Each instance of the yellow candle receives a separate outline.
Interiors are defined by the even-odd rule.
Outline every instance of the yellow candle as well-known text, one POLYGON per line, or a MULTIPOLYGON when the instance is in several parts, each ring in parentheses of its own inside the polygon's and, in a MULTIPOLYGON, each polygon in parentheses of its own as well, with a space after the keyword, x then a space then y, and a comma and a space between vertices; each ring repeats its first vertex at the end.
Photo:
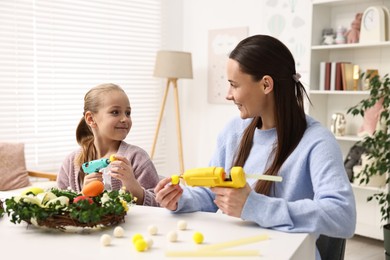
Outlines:
POLYGON ((269 238, 268 235, 264 234, 262 235, 261 235, 235 240, 219 243, 207 245, 200 247, 199 250, 200 251, 216 250, 231 247, 238 246, 246 244, 248 244, 260 241, 266 240, 269 238))
POLYGON ((228 256, 259 256, 260 252, 257 250, 232 250, 214 251, 202 250, 198 250, 196 251, 167 251, 165 252, 165 256, 170 257, 209 257, 228 256))
POLYGON ((245 174, 246 178, 256 179, 269 181, 280 182, 282 181, 282 177, 280 176, 265 175, 261 174, 245 174))

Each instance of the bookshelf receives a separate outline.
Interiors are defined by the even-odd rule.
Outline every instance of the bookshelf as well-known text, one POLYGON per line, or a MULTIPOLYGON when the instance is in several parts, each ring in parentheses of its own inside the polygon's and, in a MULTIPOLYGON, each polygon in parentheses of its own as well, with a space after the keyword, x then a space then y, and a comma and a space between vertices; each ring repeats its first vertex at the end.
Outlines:
MULTIPOLYGON (((310 60, 310 88, 309 92, 310 98, 313 104, 309 109, 309 114, 321 122, 322 124, 330 129, 332 114, 339 112, 344 114, 347 122, 346 129, 346 135, 342 136, 336 136, 343 154, 344 160, 352 145, 361 139, 357 134, 359 129, 364 120, 360 117, 354 117, 347 113, 348 108, 356 104, 362 99, 367 97, 370 92, 362 90, 352 91, 341 90, 336 91, 324 90, 320 90, 319 77, 320 79, 320 62, 332 62, 345 61, 359 65, 361 72, 370 69, 378 69, 380 76, 390 72, 390 42, 386 41, 374 43, 364 44, 355 43, 351 44, 343 44, 321 45, 322 39, 322 30, 325 28, 333 28, 334 32, 340 25, 348 29, 357 12, 363 12, 367 7, 375 5, 384 5, 390 8, 390 0, 312 0, 312 9, 311 37, 310 60)), ((357 185, 353 185, 357 209, 357 221, 356 234, 377 239, 383 240, 383 234, 381 226, 379 205, 375 201, 367 202, 366 198, 371 195, 377 192, 379 188, 361 186, 357 185)), ((361 90, 363 84, 359 82, 361 90)))

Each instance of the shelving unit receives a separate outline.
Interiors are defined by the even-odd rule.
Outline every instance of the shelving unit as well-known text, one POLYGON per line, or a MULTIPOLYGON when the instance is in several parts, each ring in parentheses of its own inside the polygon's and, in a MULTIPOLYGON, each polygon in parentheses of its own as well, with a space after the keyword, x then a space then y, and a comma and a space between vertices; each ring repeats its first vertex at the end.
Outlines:
MULTIPOLYGON (((390 41, 366 44, 345 44, 321 45, 322 37, 322 30, 325 28, 333 28, 335 31, 339 26, 343 26, 348 29, 357 12, 363 12, 367 7, 375 5, 384 5, 390 8, 390 0, 373 1, 367 0, 312 0, 312 17, 310 61, 310 88, 309 92, 310 98, 313 104, 309 109, 309 114, 321 122, 322 124, 330 129, 332 113, 341 112, 346 116, 347 123, 345 136, 336 136, 341 148, 345 160, 345 158, 351 146, 362 138, 357 135, 363 122, 361 117, 354 117, 347 113, 348 108, 356 104, 362 99, 367 97, 370 92, 361 90, 355 91, 323 91, 319 90, 319 74, 320 62, 325 61, 346 61, 360 66, 361 71, 365 71, 368 69, 378 69, 380 76, 390 72, 390 41)), ((353 185, 357 209, 357 221, 356 234, 373 238, 383 240, 383 233, 379 207, 376 201, 367 202, 367 197, 377 192, 381 188, 375 188, 356 185, 353 185)))

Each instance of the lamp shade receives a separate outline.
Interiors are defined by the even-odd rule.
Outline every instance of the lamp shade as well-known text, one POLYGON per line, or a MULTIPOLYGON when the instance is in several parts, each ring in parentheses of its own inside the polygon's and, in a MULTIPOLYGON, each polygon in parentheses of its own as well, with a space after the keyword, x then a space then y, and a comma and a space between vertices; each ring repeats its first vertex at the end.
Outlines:
POLYGON ((157 53, 155 66, 154 71, 154 76, 158 77, 169 78, 193 78, 192 69, 192 60, 191 53, 187 52, 173 51, 158 51, 157 53))

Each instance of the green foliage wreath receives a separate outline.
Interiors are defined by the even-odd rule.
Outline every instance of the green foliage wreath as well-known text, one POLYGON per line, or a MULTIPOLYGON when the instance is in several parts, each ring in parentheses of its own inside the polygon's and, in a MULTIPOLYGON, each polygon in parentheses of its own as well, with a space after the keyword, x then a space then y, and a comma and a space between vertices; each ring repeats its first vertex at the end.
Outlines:
POLYGON ((6 207, 5 211, 10 217, 10 221, 15 224, 21 223, 23 221, 37 226, 41 226, 63 230, 70 226, 77 227, 88 227, 90 228, 102 226, 110 226, 123 222, 128 209, 128 204, 134 204, 134 197, 123 189, 114 191, 105 191, 101 194, 95 197, 87 197, 73 191, 65 190, 61 190, 54 188, 49 191, 37 194, 30 192, 24 195, 13 197, 5 200, 6 207))
POLYGON ((2 217, 4 213, 3 203, 0 199, 0 219, 2 217))

